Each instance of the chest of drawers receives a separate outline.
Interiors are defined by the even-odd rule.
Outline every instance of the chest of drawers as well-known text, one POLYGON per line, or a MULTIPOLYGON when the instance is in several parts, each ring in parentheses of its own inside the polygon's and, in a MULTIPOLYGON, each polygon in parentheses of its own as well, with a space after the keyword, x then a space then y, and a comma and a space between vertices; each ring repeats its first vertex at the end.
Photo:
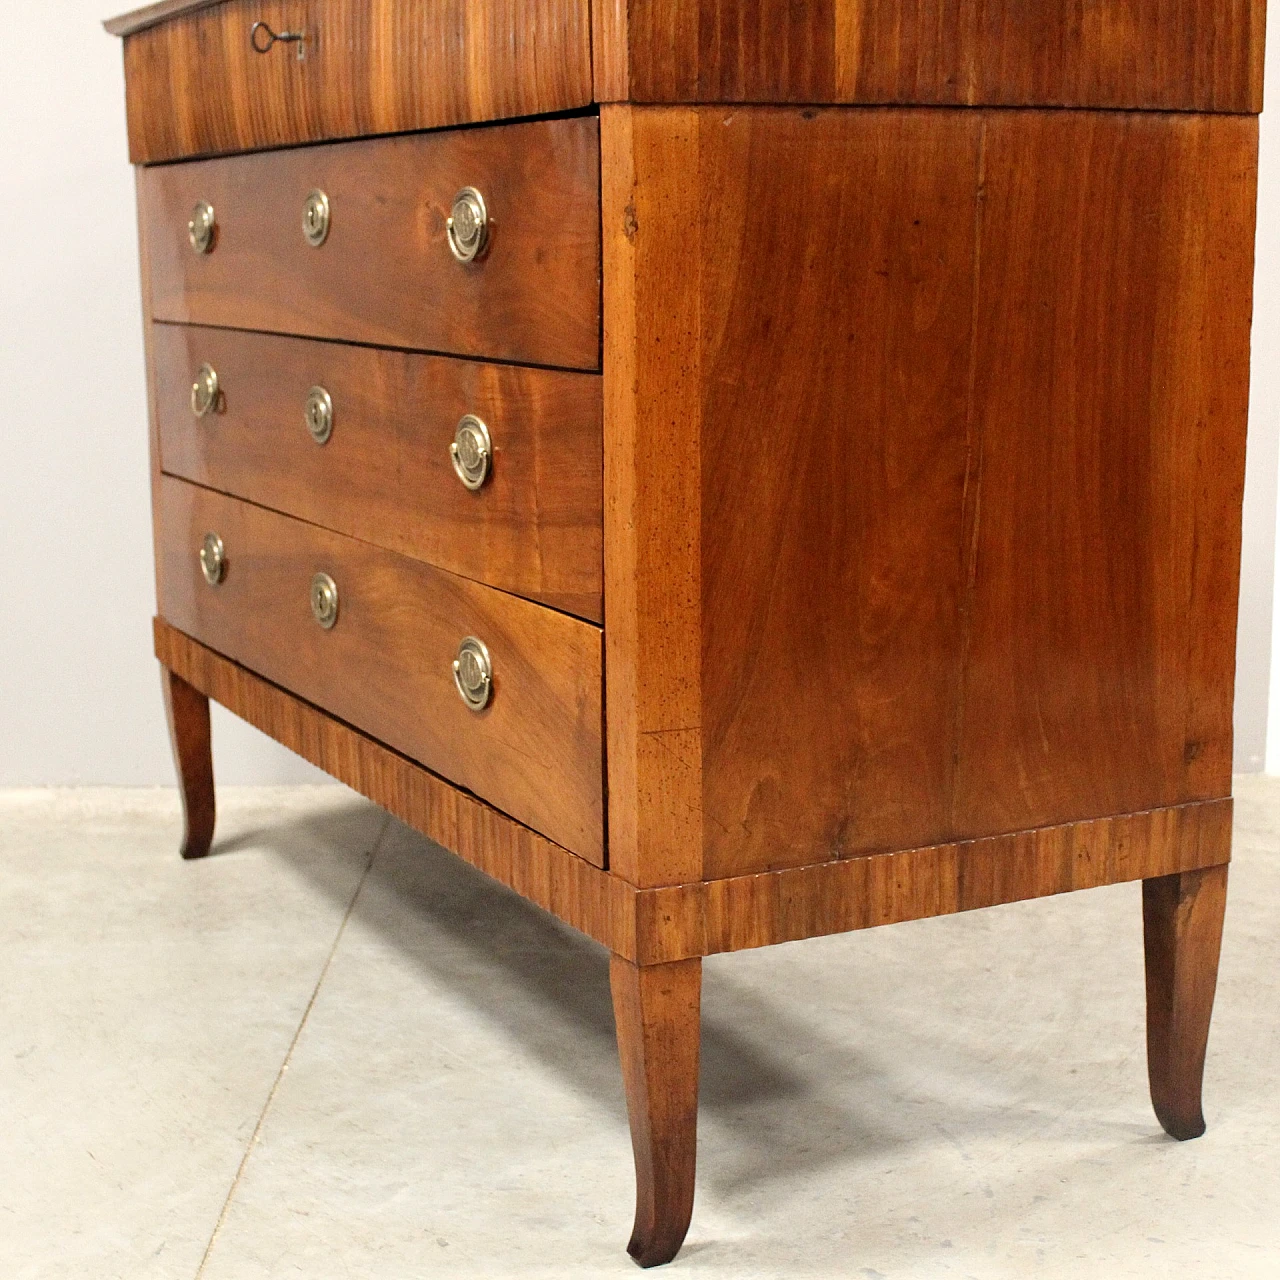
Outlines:
POLYGON ((1151 1092, 1161 1125, 1176 1138, 1196 1137, 1230 848, 1231 725, 1262 46, 1262 0, 1072 4, 606 0, 164 0, 107 24, 124 39, 131 158, 138 167, 158 593, 155 637, 186 811, 184 857, 207 853, 215 826, 208 706, 211 697, 607 948, 638 1176, 633 1256, 651 1266, 679 1250, 693 1205, 702 956, 1130 880, 1143 880, 1151 1092))

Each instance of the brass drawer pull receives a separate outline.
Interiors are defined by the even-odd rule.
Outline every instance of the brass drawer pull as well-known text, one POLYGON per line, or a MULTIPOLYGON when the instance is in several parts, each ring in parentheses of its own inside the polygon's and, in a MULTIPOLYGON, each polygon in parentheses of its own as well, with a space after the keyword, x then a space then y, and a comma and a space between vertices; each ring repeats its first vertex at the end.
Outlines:
POLYGON ((305 56, 305 32, 285 32, 277 33, 264 21, 254 21, 250 31, 250 42, 254 51, 259 54, 267 54, 277 42, 298 44, 297 58, 302 61, 305 56))
POLYGON ((218 586, 225 577, 226 569, 225 549, 222 539, 215 532, 207 532, 204 537, 199 553, 199 558, 203 576, 210 586, 218 586))
POLYGON ((219 402, 220 390, 218 374, 212 366, 206 363, 202 365, 197 374, 191 388, 190 404, 192 413, 199 418, 203 418, 216 410, 219 402))
POLYGON ((478 713, 486 707, 490 699, 492 690, 492 667, 489 652, 484 643, 475 637, 469 635, 461 641, 457 656, 452 665, 455 684, 461 698, 470 711, 478 713))
POLYGON ((482 487, 489 474, 492 447, 490 434, 485 423, 474 414, 465 414, 459 422, 449 450, 454 469, 463 484, 468 490, 475 491, 482 487))
POLYGON ((319 445, 325 444, 333 433, 334 413, 332 398, 325 388, 317 385, 309 389, 304 409, 304 416, 307 428, 314 441, 319 445))
POLYGON ((339 608, 338 588, 332 577, 324 573, 317 573, 312 580, 310 588, 310 600, 312 612, 318 624, 326 630, 332 629, 338 620, 339 608))
POLYGON ((318 248, 324 244, 329 233, 331 217, 329 200, 325 192, 317 188, 310 191, 305 201, 302 219, 303 233, 309 245, 318 248))
POLYGON ((486 205, 480 192, 472 187, 463 187, 455 197, 451 214, 447 221, 447 230, 450 249, 458 262, 469 263, 481 257, 487 247, 489 227, 486 205))
POLYGON ((216 236, 216 218, 213 206, 202 200, 195 205, 187 227, 189 242, 194 252, 202 255, 210 253, 213 249, 216 236))

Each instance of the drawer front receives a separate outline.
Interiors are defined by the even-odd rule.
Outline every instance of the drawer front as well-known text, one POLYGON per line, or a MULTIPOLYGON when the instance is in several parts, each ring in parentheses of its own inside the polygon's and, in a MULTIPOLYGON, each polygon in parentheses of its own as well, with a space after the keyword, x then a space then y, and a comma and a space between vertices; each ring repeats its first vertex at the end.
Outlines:
POLYGON ((270 331, 577 369, 598 369, 600 357, 599 131, 596 117, 582 117, 281 151, 142 169, 138 177, 141 214, 155 319, 270 331), (448 221, 458 193, 469 187, 479 192, 487 214, 487 245, 476 261, 459 262, 451 249, 448 221), (317 247, 304 234, 304 213, 313 190, 328 200, 328 232, 317 247), (194 248, 188 227, 197 204, 213 209, 213 227, 205 253, 194 248))
MULTIPOLYGON (((130 34, 124 43, 130 155, 135 163, 564 111, 586 106, 592 101, 589 0, 247 0, 231 0, 130 34), (303 33, 301 44, 281 41, 259 55, 251 46, 251 29, 260 20, 276 32, 303 33)), ((127 34, 135 23, 128 18, 107 25, 118 33, 127 34)))
POLYGON ((602 647, 599 628, 396 554, 173 478, 161 477, 156 507, 160 614, 175 627, 407 755, 574 852, 603 866, 602 647), (491 697, 482 711, 470 710, 456 688, 453 663, 466 637, 477 637, 488 648, 492 669, 491 697), (312 613, 312 583, 317 574, 327 574, 337 588, 337 621, 327 630, 312 613), (210 586, 199 559, 202 542, 209 532, 220 538, 224 554, 221 582, 210 586))
POLYGON ((222 329, 154 324, 151 342, 162 470, 431 563, 444 569, 598 622, 602 620, 602 415, 600 375, 514 367, 222 329), (460 432, 490 438, 489 458, 479 468, 458 475, 450 450, 460 432), (205 366, 217 374, 217 403, 203 416, 192 411, 192 384, 205 366))

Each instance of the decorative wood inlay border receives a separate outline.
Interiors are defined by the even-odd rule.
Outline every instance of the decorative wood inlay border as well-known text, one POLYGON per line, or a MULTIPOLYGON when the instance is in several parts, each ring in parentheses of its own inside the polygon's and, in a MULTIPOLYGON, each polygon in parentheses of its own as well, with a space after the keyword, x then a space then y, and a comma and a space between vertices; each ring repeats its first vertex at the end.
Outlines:
POLYGON ((487 874, 633 963, 648 965, 882 925, 1224 864, 1230 857, 1232 801, 1226 798, 980 839, 694 884, 642 890, 584 861, 344 723, 239 666, 156 618, 154 647, 161 663, 197 689, 487 874))

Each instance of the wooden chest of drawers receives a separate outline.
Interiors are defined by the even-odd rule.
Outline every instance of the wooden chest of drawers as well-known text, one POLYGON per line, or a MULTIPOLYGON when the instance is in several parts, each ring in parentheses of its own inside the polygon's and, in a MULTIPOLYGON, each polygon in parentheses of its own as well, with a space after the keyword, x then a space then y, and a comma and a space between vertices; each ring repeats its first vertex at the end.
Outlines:
POLYGON ((1158 1119, 1174 1137, 1195 1137, 1230 853, 1231 722, 1262 46, 1262 0, 932 3, 622 0, 164 0, 107 25, 124 38, 131 159, 138 165, 158 583, 155 635, 186 808, 185 857, 208 852, 215 818, 207 700, 215 699, 608 948, 639 1185, 631 1253, 646 1266, 675 1256, 693 1207, 701 956, 1129 880, 1144 880, 1150 1080, 1158 1119))

